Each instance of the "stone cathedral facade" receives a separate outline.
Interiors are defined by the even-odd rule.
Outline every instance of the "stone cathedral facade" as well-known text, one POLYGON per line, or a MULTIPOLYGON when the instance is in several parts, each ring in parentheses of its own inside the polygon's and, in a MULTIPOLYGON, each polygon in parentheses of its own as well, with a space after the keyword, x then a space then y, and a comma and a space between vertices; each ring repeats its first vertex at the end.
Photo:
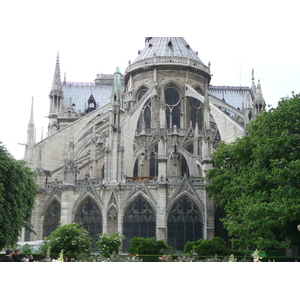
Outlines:
POLYGON ((98 74, 94 82, 83 83, 69 82, 61 78, 59 57, 57 56, 53 81, 49 96, 49 120, 47 137, 35 142, 33 113, 31 113, 28 129, 28 136, 24 159, 37 174, 39 189, 31 219, 35 234, 24 231, 22 241, 41 240, 59 225, 73 222, 81 222, 95 241, 101 233, 121 232, 126 238, 123 247, 124 251, 128 251, 130 239, 134 237, 153 237, 164 240, 176 249, 182 250, 187 241, 213 238, 217 233, 215 228, 217 211, 212 199, 207 198, 205 171, 213 166, 210 162, 211 154, 220 141, 231 142, 245 134, 244 127, 265 105, 260 83, 256 84, 252 75, 251 87, 211 85, 210 63, 204 64, 183 37, 146 37, 144 49, 139 52, 135 61, 129 63, 124 75, 117 69, 113 75, 98 74))

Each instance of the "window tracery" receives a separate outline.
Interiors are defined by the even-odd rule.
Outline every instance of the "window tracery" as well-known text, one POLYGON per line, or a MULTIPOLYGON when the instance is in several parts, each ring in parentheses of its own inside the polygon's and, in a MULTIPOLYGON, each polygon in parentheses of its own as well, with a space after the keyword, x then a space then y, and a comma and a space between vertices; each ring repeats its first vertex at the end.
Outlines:
POLYGON ((140 237, 147 238, 156 236, 156 220, 155 215, 148 201, 141 196, 140 196, 132 202, 129 206, 124 216, 123 229, 123 233, 126 238, 124 242, 124 251, 128 251, 129 247, 130 240, 134 237, 140 237))
POLYGON ((43 238, 46 237, 51 234, 51 232, 55 230, 59 224, 61 215, 61 207, 60 203, 56 200, 54 200, 50 205, 44 217, 43 232, 43 238))
MULTIPOLYGON (((151 104, 150 97, 145 103, 139 117, 137 125, 137 129, 141 129, 143 126, 143 121, 144 123, 145 128, 151 128, 151 104)), ((138 95, 138 101, 140 101, 142 97, 146 94, 147 90, 146 88, 142 88, 138 95)))
POLYGON ((165 91, 165 95, 166 115, 167 128, 173 128, 175 124, 177 128, 180 128, 180 104, 181 106, 180 96, 178 92, 173 85, 170 85, 165 91))
POLYGON ((84 228, 89 232, 89 236, 93 239, 93 247, 95 247, 95 243, 98 239, 100 233, 102 233, 102 218, 101 213, 96 204, 92 199, 88 198, 79 206, 79 207, 75 215, 74 221, 77 223, 81 223, 84 228))
POLYGON ((168 217, 168 244, 178 250, 183 250, 185 245, 187 241, 195 241, 203 237, 202 230, 203 232, 203 224, 201 214, 199 210, 191 199, 184 197, 177 201, 172 207, 168 217))

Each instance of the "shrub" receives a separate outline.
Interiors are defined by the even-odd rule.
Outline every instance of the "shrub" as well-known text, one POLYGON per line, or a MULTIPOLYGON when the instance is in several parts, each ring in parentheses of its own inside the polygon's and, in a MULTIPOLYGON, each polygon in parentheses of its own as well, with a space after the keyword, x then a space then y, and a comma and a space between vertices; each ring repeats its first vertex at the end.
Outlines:
POLYGON ((58 226, 49 236, 44 239, 44 248, 46 245, 48 249, 51 249, 51 253, 59 254, 63 249, 65 254, 69 254, 90 253, 91 251, 92 240, 89 236, 88 231, 82 228, 80 224, 74 223, 70 223, 72 224, 67 224, 58 226))
POLYGON ((184 248, 184 253, 188 253, 192 251, 198 254, 199 256, 208 255, 208 256, 217 254, 218 255, 228 255, 232 253, 232 250, 226 247, 225 245, 225 241, 219 237, 215 237, 211 240, 204 239, 200 239, 196 241, 191 242, 187 242, 184 248))
POLYGON ((97 247, 99 250, 99 254, 103 256, 108 257, 114 252, 119 253, 122 244, 122 240, 126 237, 124 236, 117 232, 118 233, 106 234, 108 233, 100 234, 98 241, 96 243, 97 247))
POLYGON ((26 243, 26 244, 23 245, 20 250, 22 252, 20 253, 25 253, 30 254, 28 253, 33 253, 35 252, 35 248, 32 246, 26 243))
POLYGON ((168 245, 162 240, 160 240, 156 241, 156 238, 148 238, 136 237, 132 239, 131 238, 129 252, 133 254, 137 254, 141 255, 146 254, 161 254, 165 251, 172 248, 172 247, 168 245))

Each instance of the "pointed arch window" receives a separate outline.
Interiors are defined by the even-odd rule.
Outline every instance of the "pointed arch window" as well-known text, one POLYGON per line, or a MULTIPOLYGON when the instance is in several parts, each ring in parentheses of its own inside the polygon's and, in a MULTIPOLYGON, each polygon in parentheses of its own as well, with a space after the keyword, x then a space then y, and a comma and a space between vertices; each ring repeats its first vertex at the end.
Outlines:
POLYGON ((173 85, 170 85, 165 91, 165 96, 166 112, 166 116, 167 128, 173 128, 175 124, 179 129, 180 127, 180 107, 181 103, 180 100, 180 96, 178 92, 173 85))
POLYGON ((178 250, 182 251, 187 241, 195 241, 203 237, 203 223, 200 211, 199 210, 192 200, 187 197, 183 197, 174 204, 171 209, 168 218, 168 244, 178 250))
POLYGON ((125 252, 128 251, 130 244, 130 240, 135 237, 139 237, 148 238, 156 236, 156 218, 154 213, 148 201, 141 196, 137 197, 129 206, 126 211, 124 216, 123 227, 123 234, 126 238, 123 247, 125 252))
POLYGON ((75 215, 74 221, 77 223, 81 223, 84 228, 89 232, 89 236, 93 239, 93 247, 94 249, 96 244, 95 244, 98 239, 100 233, 102 233, 102 216, 100 211, 97 205, 93 199, 87 198, 79 207, 75 215))
MULTIPOLYGON (((198 128, 200 128, 201 124, 201 109, 202 105, 201 101, 195 98, 191 97, 189 98, 190 104, 190 119, 192 123, 192 127, 195 128, 195 124, 198 123, 198 128)), ((200 93, 199 90, 198 92, 200 93)))
POLYGON ((51 232, 55 230, 59 224, 61 215, 61 204, 56 200, 54 200, 50 205, 47 210, 44 217, 43 230, 43 238, 48 236, 52 233, 51 232))
POLYGON ((149 176, 158 176, 158 144, 156 144, 153 149, 151 153, 150 154, 150 165, 149 176))
MULTIPOLYGON (((137 125, 137 129, 141 129, 143 126, 143 121, 144 123, 145 128, 151 128, 151 102, 149 98, 145 103, 139 117, 137 125)), ((138 94, 138 101, 140 101, 147 91, 147 88, 142 88, 140 92, 138 94)))

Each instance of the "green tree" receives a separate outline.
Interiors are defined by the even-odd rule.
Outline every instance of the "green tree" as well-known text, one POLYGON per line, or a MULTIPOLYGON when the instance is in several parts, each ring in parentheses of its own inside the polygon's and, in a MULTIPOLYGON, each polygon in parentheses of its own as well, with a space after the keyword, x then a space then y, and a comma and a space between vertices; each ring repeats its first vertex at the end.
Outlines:
POLYGON ((63 249, 65 254, 78 254, 85 253, 87 254, 91 252, 92 239, 89 236, 88 232, 80 224, 74 223, 69 223, 71 224, 59 225, 48 237, 44 238, 44 244, 47 248, 51 250, 51 253, 59 254, 63 249))
POLYGON ((207 187, 209 194, 221 208, 225 210, 226 216, 223 220, 223 225, 227 229, 233 245, 245 249, 250 246, 260 249, 266 249, 271 247, 280 248, 287 248, 288 244, 299 245, 299 232, 297 232, 296 227, 300 220, 300 95, 293 94, 292 98, 282 98, 277 107, 263 112, 253 121, 248 124, 247 128, 248 134, 235 142, 230 144, 221 143, 213 155, 213 162, 214 168, 208 171, 206 175, 210 182, 207 187))
POLYGON ((108 234, 106 233, 100 234, 98 241, 96 243, 99 250, 99 254, 106 257, 110 256, 114 252, 118 253, 121 249, 122 242, 125 237, 126 236, 124 236, 117 232, 117 233, 108 234))
POLYGON ((37 186, 35 182, 36 177, 36 173, 31 170, 27 165, 25 161, 14 159, 0 141, 0 249, 6 246, 15 244, 19 237, 23 228, 31 229, 28 220, 30 219, 37 190, 37 186))
POLYGON ((221 255, 227 255, 233 253, 230 249, 225 246, 225 241, 219 237, 215 237, 211 240, 204 239, 200 239, 196 241, 191 242, 187 242, 184 247, 184 253, 189 253, 192 251, 196 253, 200 256, 207 255, 216 255, 214 254, 221 255))
POLYGON ((136 237, 130 240, 130 245, 129 252, 132 254, 137 254, 141 255, 146 254, 160 254, 164 252, 164 251, 172 248, 172 247, 166 244, 163 240, 158 240, 157 242, 156 238, 148 238, 136 237))

